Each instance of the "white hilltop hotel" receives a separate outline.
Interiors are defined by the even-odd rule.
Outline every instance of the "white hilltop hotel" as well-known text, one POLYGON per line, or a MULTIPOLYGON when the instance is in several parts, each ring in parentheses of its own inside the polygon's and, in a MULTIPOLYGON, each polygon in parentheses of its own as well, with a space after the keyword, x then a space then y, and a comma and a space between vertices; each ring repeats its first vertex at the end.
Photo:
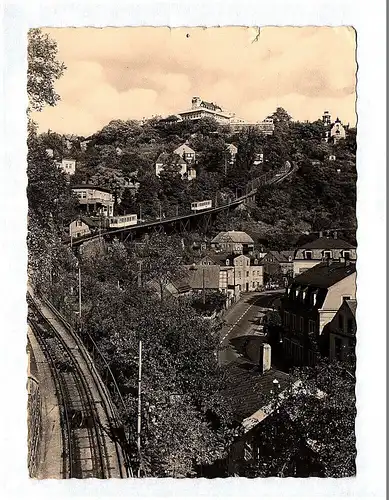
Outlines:
POLYGON ((200 97, 193 97, 191 108, 185 111, 180 112, 176 115, 179 119, 184 121, 189 120, 197 120, 209 117, 213 118, 221 124, 229 125, 233 128, 238 130, 247 127, 255 127, 260 129, 265 135, 272 135, 274 130, 274 124, 272 119, 268 118, 262 121, 250 122, 239 119, 234 114, 222 109, 220 106, 212 102, 203 101, 200 97))

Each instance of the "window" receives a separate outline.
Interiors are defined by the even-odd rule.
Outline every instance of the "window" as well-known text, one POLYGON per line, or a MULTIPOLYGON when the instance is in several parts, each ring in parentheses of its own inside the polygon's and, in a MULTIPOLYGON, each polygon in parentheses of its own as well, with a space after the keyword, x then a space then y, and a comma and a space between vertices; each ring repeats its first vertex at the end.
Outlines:
POLYGON ((330 251, 324 251, 324 258, 326 259, 330 259, 332 255, 332 252, 330 251))
POLYGON ((342 314, 339 314, 338 322, 339 326, 339 328, 342 332, 344 328, 344 319, 342 314))
POLYGON ((350 258, 350 252, 348 251, 344 251, 343 254, 343 256, 345 260, 349 260, 350 258))
POLYGON ((246 277, 249 277, 249 271, 246 271, 246 277))
POLYGON ((311 260, 312 258, 312 252, 310 251, 306 251, 305 253, 305 257, 307 260, 311 260))
POLYGON ((315 306, 317 301, 317 292, 315 292, 312 294, 312 298, 313 306, 315 306))
POLYGON ((239 271, 238 274, 238 278, 241 278, 241 271, 239 271))
POLYGON ((228 267, 230 263, 229 259, 226 259, 226 264, 228 267))
POLYGON ((300 316, 299 321, 299 329, 302 334, 304 331, 304 317, 302 316, 300 316))
POLYGON ((314 333, 315 331, 315 321, 311 320, 309 320, 308 325, 309 333, 314 333))
POLYGON ((291 325, 293 330, 297 329, 296 328, 296 315, 294 314, 292 314, 291 320, 292 318, 291 325))
POLYGON ((285 311, 284 314, 284 322, 286 326, 289 326, 289 319, 290 317, 289 312, 285 311))

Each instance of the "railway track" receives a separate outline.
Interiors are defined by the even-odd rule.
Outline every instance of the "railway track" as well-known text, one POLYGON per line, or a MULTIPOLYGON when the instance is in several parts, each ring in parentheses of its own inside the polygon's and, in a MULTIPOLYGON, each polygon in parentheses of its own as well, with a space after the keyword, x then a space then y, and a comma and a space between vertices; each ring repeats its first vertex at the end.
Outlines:
POLYGON ((60 412, 62 449, 61 460, 62 478, 98 478, 103 479, 128 477, 126 466, 120 446, 110 435, 111 425, 115 426, 113 410, 109 402, 109 398, 97 375, 91 367, 91 361, 81 340, 68 329, 61 319, 50 305, 35 298, 28 292, 29 312, 28 322, 47 359, 55 386, 60 412))

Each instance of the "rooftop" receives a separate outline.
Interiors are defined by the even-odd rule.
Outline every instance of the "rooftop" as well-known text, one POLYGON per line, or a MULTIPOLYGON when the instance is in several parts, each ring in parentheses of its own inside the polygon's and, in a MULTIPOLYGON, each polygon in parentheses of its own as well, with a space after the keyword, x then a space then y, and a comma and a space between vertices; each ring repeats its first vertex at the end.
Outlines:
POLYGON ((188 278, 189 286, 193 289, 219 289, 220 265, 204 265, 198 266, 194 266, 187 266, 188 272, 188 278))
POLYGON ((246 232, 240 231, 230 231, 226 232, 220 232, 210 243, 229 243, 227 242, 238 243, 249 244, 253 245, 254 241, 246 232))
POLYGON ((226 380, 227 386, 223 392, 226 397, 231 399, 232 411, 235 420, 240 422, 249 417, 270 401, 271 395, 270 391, 274 389, 273 380, 277 380, 280 385, 279 391, 283 390, 289 385, 292 380, 289 374, 272 368, 268 371, 262 374, 256 365, 246 360, 238 358, 237 361, 229 364, 226 369, 226 380))
POLYGON ((74 185, 71 187, 74 191, 74 189, 91 189, 100 191, 104 192, 109 193, 111 194, 111 190, 97 185, 89 184, 76 184, 78 185, 74 185))
POLYGON ((337 262, 331 262, 333 263, 326 262, 322 262, 299 275, 295 278, 293 283, 300 285, 312 286, 316 286, 320 288, 328 288, 356 272, 356 267, 355 263, 337 262))
POLYGON ((97 220, 95 220, 87 216, 83 215, 82 215, 76 220, 80 220, 90 227, 99 227, 99 221, 97 220))
POLYGON ((188 144, 184 143, 175 149, 174 152, 175 153, 180 155, 182 153, 186 153, 195 154, 195 152, 188 144))
POLYGON ((348 299, 344 301, 346 302, 354 317, 356 316, 356 313, 357 303, 356 299, 348 299))
POLYGON ((299 248, 308 249, 355 249, 356 247, 345 241, 337 238, 325 237, 321 237, 313 241, 305 244, 299 248))

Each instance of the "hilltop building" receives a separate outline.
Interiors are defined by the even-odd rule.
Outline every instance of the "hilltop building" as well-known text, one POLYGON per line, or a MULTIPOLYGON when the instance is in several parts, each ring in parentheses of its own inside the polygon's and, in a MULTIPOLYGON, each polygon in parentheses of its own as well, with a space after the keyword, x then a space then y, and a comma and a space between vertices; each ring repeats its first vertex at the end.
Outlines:
POLYGON ((261 121, 250 122, 237 118, 234 113, 229 112, 225 110, 220 106, 212 102, 203 101, 200 97, 197 96, 192 98, 191 108, 187 110, 177 113, 181 120, 199 120, 205 118, 214 118, 218 123, 231 126, 232 130, 239 130, 246 127, 256 127, 263 133, 267 135, 272 135, 274 131, 274 124, 272 118, 266 118, 265 120, 261 121))
POLYGON ((325 111, 322 117, 322 121, 326 129, 324 138, 325 142, 332 142, 335 144, 346 137, 347 133, 348 126, 344 126, 338 117, 336 119, 333 123, 329 111, 325 111))
POLYGON ((339 119, 340 118, 337 118, 331 128, 330 132, 330 136, 335 144, 341 139, 345 139, 346 135, 346 130, 345 128, 339 119))

